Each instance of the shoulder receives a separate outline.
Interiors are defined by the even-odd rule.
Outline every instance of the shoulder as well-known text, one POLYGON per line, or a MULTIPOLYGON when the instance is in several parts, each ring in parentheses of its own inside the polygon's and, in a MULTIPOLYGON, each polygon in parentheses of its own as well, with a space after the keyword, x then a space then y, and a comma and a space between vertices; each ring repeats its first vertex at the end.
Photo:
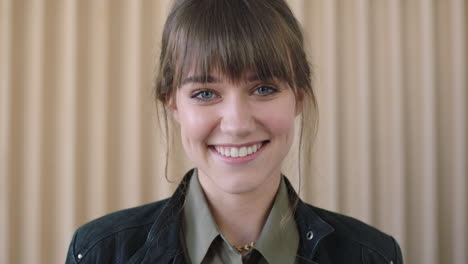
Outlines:
MULTIPOLYGON (((160 214, 161 209, 167 204, 168 199, 116 212, 104 216, 89 222, 78 228, 73 237, 69 250, 67 259, 67 263, 75 263, 68 260, 85 258, 88 255, 92 255, 93 251, 99 251, 96 249, 105 247, 109 250, 108 246, 115 247, 126 248, 126 250, 135 251, 145 242, 147 234, 152 225, 160 214), (133 244, 129 248, 128 244, 133 244)), ((96 256, 93 257, 96 261, 96 256)))
POLYGON ((77 240, 75 245, 79 247, 85 247, 86 244, 93 243, 120 232, 130 229, 140 229, 145 226, 151 225, 155 220, 158 215, 158 212, 166 203, 168 199, 156 202, 111 213, 96 219, 85 224, 79 228, 76 233, 79 235, 79 239, 77 240))
POLYGON ((350 250, 359 254, 361 258, 370 260, 385 260, 385 263, 402 263, 401 251, 399 245, 393 237, 361 221, 351 217, 312 206, 307 204, 307 208, 316 214, 331 226, 332 226, 334 230, 328 237, 323 240, 325 244, 333 245, 334 248, 338 248, 345 251, 350 250))
POLYGON ((335 229, 335 234, 341 236, 345 237, 349 239, 354 240, 359 243, 369 245, 380 245, 380 244, 384 247, 387 245, 392 243, 391 237, 376 228, 369 225, 363 222, 352 217, 348 216, 309 205, 310 208, 335 229))

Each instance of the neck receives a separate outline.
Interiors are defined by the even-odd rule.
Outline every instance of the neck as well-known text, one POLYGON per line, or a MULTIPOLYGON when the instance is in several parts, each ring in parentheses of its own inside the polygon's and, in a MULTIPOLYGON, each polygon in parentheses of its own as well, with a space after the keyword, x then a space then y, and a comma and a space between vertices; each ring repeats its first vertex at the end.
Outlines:
POLYGON ((218 188, 207 176, 199 175, 199 180, 214 219, 220 231, 227 240, 233 245, 242 245, 253 242, 257 240, 265 223, 273 203, 274 199, 279 187, 281 178, 280 173, 277 174, 256 189, 249 192, 237 194, 227 193, 218 188))

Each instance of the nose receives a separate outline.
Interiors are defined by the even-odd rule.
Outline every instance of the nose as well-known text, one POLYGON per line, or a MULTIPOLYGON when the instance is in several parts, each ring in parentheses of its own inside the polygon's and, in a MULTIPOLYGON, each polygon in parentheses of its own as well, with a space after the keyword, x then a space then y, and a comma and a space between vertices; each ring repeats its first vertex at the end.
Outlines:
POLYGON ((245 137, 252 133, 255 129, 255 122, 254 113, 247 99, 242 97, 231 98, 231 99, 227 101, 222 110, 221 117, 220 128, 223 133, 230 135, 234 137, 245 137))

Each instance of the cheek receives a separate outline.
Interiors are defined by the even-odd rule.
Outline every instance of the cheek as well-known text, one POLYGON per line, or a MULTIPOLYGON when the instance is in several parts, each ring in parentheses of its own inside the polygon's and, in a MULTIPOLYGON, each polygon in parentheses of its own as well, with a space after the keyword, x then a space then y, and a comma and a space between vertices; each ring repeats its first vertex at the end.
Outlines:
POLYGON ((269 128, 273 134, 273 135, 277 137, 282 141, 279 142, 282 142, 286 144, 292 144, 294 133, 295 122, 294 121, 294 115, 281 114, 277 114, 274 118, 271 119, 269 125, 268 123, 269 128))
POLYGON ((179 123, 181 131, 182 140, 185 144, 194 145, 192 144, 204 143, 208 137, 215 124, 215 119, 212 114, 210 116, 209 112, 200 110, 193 107, 183 107, 180 111, 179 119, 179 123))
POLYGON ((269 107, 267 111, 262 111, 262 116, 263 122, 268 128, 271 132, 279 136, 286 136, 291 137, 293 133, 295 124, 295 116, 296 118, 295 112, 294 105, 287 101, 285 102, 280 102, 269 107))

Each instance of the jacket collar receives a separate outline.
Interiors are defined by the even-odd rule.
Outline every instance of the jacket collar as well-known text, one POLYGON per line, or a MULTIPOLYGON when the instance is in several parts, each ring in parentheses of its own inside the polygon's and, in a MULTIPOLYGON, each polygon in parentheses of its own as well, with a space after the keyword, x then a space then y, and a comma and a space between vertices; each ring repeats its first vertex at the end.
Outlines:
POLYGON ((334 228, 314 212, 313 207, 303 202, 298 196, 288 179, 285 176, 285 182, 288 189, 290 203, 293 204, 297 201, 297 205, 295 213, 295 219, 298 227, 300 240, 298 254, 298 263, 316 263, 313 260, 317 252, 318 245, 321 240, 333 232, 334 228))
MULTIPOLYGON (((180 231, 182 226, 182 214, 185 197, 189 182, 194 169, 186 173, 182 181, 171 198, 167 202, 164 207, 156 218, 147 236, 147 240, 141 249, 138 250, 128 263, 185 263, 185 257, 184 248, 180 231)), ((297 200, 297 207, 295 213, 295 219, 298 226, 300 241, 299 245, 298 258, 298 263, 315 263, 313 260, 317 250, 317 246, 322 239, 334 231, 334 229, 314 212, 312 207, 306 204, 298 198, 297 194, 286 177, 285 181, 288 191, 290 202, 293 203, 297 200)))
POLYGON ((172 197, 168 199, 164 206, 156 217, 154 222, 148 233, 147 239, 145 243, 134 255, 127 263, 185 263, 185 259, 184 248, 181 242, 180 236, 180 232, 182 224, 182 212, 189 181, 194 169, 193 169, 186 173, 181 182, 175 191, 172 197))

